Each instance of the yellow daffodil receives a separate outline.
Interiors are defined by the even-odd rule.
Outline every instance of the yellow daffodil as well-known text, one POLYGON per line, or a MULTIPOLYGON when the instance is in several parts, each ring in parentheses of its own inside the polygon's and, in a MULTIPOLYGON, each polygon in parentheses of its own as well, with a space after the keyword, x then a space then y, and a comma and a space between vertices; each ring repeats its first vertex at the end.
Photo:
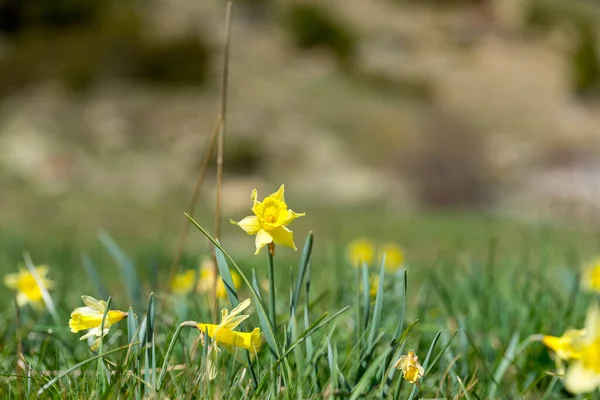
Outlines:
POLYGON ((581 359, 581 343, 586 331, 584 330, 569 329, 560 337, 545 335, 542 340, 543 344, 545 345, 555 353, 557 368, 559 374, 564 374, 564 369, 563 362, 566 361, 581 359))
POLYGON ((375 253, 375 247, 372 242, 366 239, 357 239, 347 245, 346 251, 348 260, 351 265, 358 267, 362 267, 362 263, 369 265, 373 262, 373 260, 375 253))
POLYGON ((385 263, 384 267, 386 271, 391 272, 396 270, 403 265, 404 261, 404 253, 401 247, 395 243, 391 242, 382 245, 379 249, 378 260, 381 261, 385 253, 385 263))
POLYGON ((231 220, 231 223, 238 225, 249 235, 256 235, 255 243, 256 247, 255 255, 259 253, 264 246, 273 244, 290 247, 296 250, 293 238, 293 232, 286 227, 297 217, 305 216, 305 213, 296 213, 289 209, 284 198, 284 185, 281 185, 278 191, 268 196, 261 202, 257 200, 257 192, 255 188, 252 193, 251 198, 254 203, 252 210, 255 215, 246 217, 238 222, 231 220))
MULTIPOLYGON (((9 274, 4 277, 4 284, 9 288, 17 291, 16 299, 19 306, 21 306, 27 303, 38 304, 42 303, 42 291, 31 272, 21 266, 18 273, 9 274)), ((46 290, 53 287, 54 283, 46 278, 49 271, 49 269, 46 265, 36 266, 36 271, 43 285, 46 290)))
POLYGON ((585 325, 585 333, 577 347, 579 358, 574 360, 568 367, 565 376, 565 388, 570 392, 575 394, 582 393, 591 392, 600 387, 600 310, 597 304, 593 303, 589 308, 587 313, 585 325))
POLYGON ((413 384, 417 383, 424 375, 424 370, 418 361, 417 355, 411 349, 407 355, 403 355, 395 362, 394 368, 402 370, 404 379, 413 384))
POLYGON ((250 299, 246 299, 230 312, 226 309, 222 309, 222 319, 220 325, 199 323, 197 325, 198 329, 204 334, 208 335, 212 340, 207 359, 208 363, 209 379, 214 379, 217 373, 216 368, 216 363, 217 353, 220 352, 220 345, 227 348, 242 348, 250 351, 256 354, 259 350, 262 344, 260 332, 260 328, 256 328, 251 332, 238 332, 233 330, 242 322, 250 316, 239 314, 248 307, 251 303, 250 299))
MULTIPOLYGON (((202 293, 212 293, 212 288, 213 288, 215 272, 214 268, 214 264, 211 259, 207 259, 200 265, 200 277, 197 286, 197 290, 202 293)), ((227 299, 227 292, 220 275, 218 275, 217 280, 216 294, 219 299, 227 299)), ((242 285, 242 277, 236 272, 231 270, 232 279, 236 290, 240 289, 242 285)))
POLYGON ((583 288, 589 291, 600 292, 600 258, 598 258, 588 263, 585 267, 582 275, 582 279, 581 283, 583 288))
POLYGON ((196 270, 188 270, 182 273, 176 274, 171 283, 171 289, 172 293, 179 295, 184 295, 190 293, 194 288, 196 281, 196 270))
POLYGON ((128 313, 117 310, 108 310, 104 324, 104 331, 102 331, 102 320, 107 306, 106 301, 98 300, 90 296, 81 296, 85 307, 79 307, 74 309, 69 320, 69 325, 71 332, 76 333, 83 330, 89 331, 79 339, 83 340, 93 336, 99 337, 92 344, 91 349, 96 350, 99 345, 101 337, 107 335, 111 326, 127 317, 128 313))

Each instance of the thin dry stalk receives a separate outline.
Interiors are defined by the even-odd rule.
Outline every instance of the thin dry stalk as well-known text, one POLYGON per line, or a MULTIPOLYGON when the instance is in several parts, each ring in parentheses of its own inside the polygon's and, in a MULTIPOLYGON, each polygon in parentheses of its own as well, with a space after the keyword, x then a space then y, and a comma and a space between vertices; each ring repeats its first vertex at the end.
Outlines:
MULTIPOLYGON (((218 132, 220 131, 222 122, 221 115, 218 115, 211 134, 208 145, 205 151, 192 198, 188 214, 193 217, 200 192, 205 179, 209 164, 214 148, 218 132)), ((176 273, 178 272, 179 264, 183 250, 191 225, 186 217, 181 232, 179 239, 178 246, 170 270, 169 280, 167 281, 167 285, 172 282, 176 273)))
MULTIPOLYGON (((222 194, 224 138, 226 130, 226 119, 227 103, 228 83, 231 37, 232 1, 228 1, 227 6, 225 29, 224 58, 223 63, 221 102, 221 107, 220 111, 221 119, 221 124, 218 135, 217 154, 216 189, 215 231, 215 238, 219 239, 221 231, 222 194)), ((214 306, 213 318, 216 323, 218 306, 217 289, 218 269, 214 253, 213 254, 213 273, 214 271, 213 288, 214 306)))

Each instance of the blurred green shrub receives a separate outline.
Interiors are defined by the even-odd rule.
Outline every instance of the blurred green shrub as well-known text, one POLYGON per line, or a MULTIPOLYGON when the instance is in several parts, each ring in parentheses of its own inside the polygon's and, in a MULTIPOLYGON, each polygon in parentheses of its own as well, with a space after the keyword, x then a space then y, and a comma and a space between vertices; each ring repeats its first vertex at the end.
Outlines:
POLYGON ((526 21, 529 26, 545 31, 560 28, 564 29, 569 34, 571 50, 569 62, 573 93, 577 95, 587 97, 600 94, 600 60, 598 44, 600 13, 600 3, 580 0, 572 0, 567 2, 560 0, 533 0, 526 3, 526 21))
POLYGON ((200 85, 205 83, 208 77, 211 53, 208 43, 200 36, 187 34, 167 39, 160 39, 148 34, 140 2, 127 0, 116 3, 112 0, 0 0, 0 10, 9 13, 0 17, 0 27, 9 37, 8 45, 0 58, 0 95, 6 95, 41 81, 58 81, 67 88, 77 92, 84 92, 100 80, 121 79, 134 79, 148 84, 167 85, 200 85), (16 22, 10 23, 8 16, 14 16, 16 22))
POLYGON ((12 35, 17 35, 30 30, 48 30, 57 29, 62 30, 69 27, 93 24, 103 17, 107 9, 114 5, 114 0, 0 0, 0 32, 12 35))
POLYGON ((575 93, 581 96, 587 96, 600 93, 600 62, 598 52, 598 40, 597 31, 592 24, 585 23, 579 23, 576 27, 576 37, 571 56, 572 83, 575 93))
POLYGON ((252 21, 264 21, 269 14, 270 10, 274 8, 274 0, 235 0, 235 4, 237 8, 241 10, 241 14, 248 19, 252 21))
POLYGON ((188 34, 183 36, 172 38, 168 40, 145 38, 139 41, 137 48, 132 49, 132 52, 127 60, 127 77, 149 84, 171 86, 186 85, 201 85, 206 82, 209 74, 210 60, 211 53, 208 44, 195 34, 188 34))
POLYGON ((305 50, 321 48, 331 52, 335 57, 340 65, 345 68, 352 68, 355 59, 357 47, 357 37, 348 24, 336 17, 325 7, 316 3, 294 2, 285 10, 282 22, 284 27, 291 38, 296 47, 305 50))

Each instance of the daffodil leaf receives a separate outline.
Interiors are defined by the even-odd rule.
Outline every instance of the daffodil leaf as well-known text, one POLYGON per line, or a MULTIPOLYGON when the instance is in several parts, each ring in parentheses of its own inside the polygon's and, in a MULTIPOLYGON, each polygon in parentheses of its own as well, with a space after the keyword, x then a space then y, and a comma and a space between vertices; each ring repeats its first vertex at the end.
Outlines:
POLYGON ((292 299, 290 306, 290 310, 297 310, 298 301, 299 299, 303 281, 309 268, 311 258, 314 236, 312 232, 309 232, 304 245, 299 265, 298 276, 296 283, 295 288, 293 292, 292 299))
POLYGON ((104 285, 103 285, 99 275, 91 259, 88 254, 83 254, 81 257, 82 264, 89 278, 89 280, 94 286, 96 290, 97 294, 99 298, 108 298, 108 293, 104 285))
POLYGON ((239 298, 233 280, 232 275, 224 255, 222 251, 217 247, 215 245, 215 253, 217 265, 221 279, 222 279, 228 298, 232 307, 237 307, 239 302, 239 298))
POLYGON ((133 262, 118 245, 114 240, 107 232, 101 230, 97 233, 99 239, 116 263, 123 278, 130 301, 135 305, 139 305, 141 301, 141 284, 133 262))

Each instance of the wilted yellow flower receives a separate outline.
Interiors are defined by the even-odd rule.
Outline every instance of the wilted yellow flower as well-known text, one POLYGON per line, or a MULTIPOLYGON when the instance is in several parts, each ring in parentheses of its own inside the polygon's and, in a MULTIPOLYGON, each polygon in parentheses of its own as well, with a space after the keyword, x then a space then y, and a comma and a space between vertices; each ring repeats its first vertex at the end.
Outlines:
POLYGON ((366 239, 357 239, 347 245, 346 249, 348 261, 349 261, 351 265, 358 267, 362 267, 362 263, 369 265, 373 262, 375 252, 375 248, 372 242, 366 239))
MULTIPOLYGON (((9 288, 17 291, 16 299, 19 306, 21 306, 27 303, 39 304, 42 300, 42 290, 38 285, 33 274, 21 266, 18 273, 9 274, 4 277, 4 284, 9 288)), ((46 278, 49 271, 48 266, 44 265, 36 266, 36 271, 45 289, 49 289, 53 287, 54 283, 46 278)))
POLYGON ((384 253, 385 255, 385 263, 384 267, 386 271, 390 272, 394 271, 403 265, 404 261, 404 253, 401 247, 396 244, 397 243, 389 242, 384 244, 379 248, 378 261, 382 260, 384 253))
POLYGON ((107 335, 111 326, 127 317, 128 313, 117 310, 108 310, 104 324, 104 331, 102 331, 102 321, 107 305, 105 301, 96 299, 90 296, 81 296, 83 303, 87 306, 75 308, 70 317, 69 324, 72 333, 76 333, 83 330, 89 330, 79 340, 83 340, 93 336, 99 337, 92 344, 91 349, 95 351, 99 346, 101 337, 107 335))
MULTIPOLYGON (((205 259, 200 266, 200 277, 197 286, 197 290, 202 293, 212 293, 212 288, 213 288, 215 272, 214 271, 214 264, 211 259, 205 259)), ((216 294, 219 299, 227 299, 227 294, 225 286, 219 274, 217 280, 216 294)), ((233 283, 236 290, 240 289, 242 285, 242 278, 236 271, 230 271, 232 276, 233 283)))
POLYGON ((196 281, 196 271, 191 269, 182 273, 176 274, 171 283, 171 289, 172 293, 179 295, 184 295, 190 293, 194 288, 196 281))
POLYGON ((250 235, 256 235, 255 243, 256 247, 255 254, 259 254, 260 251, 265 245, 273 243, 279 245, 290 247, 297 250, 293 240, 293 232, 286 227, 297 217, 305 216, 305 213, 296 213, 289 209, 284 198, 284 185, 281 185, 278 191, 268 196, 261 202, 257 200, 257 189, 253 190, 251 198, 254 203, 252 210, 255 215, 246 217, 238 222, 230 220, 230 222, 239 226, 250 235))
POLYGON ((567 369, 565 376, 565 388, 573 394, 591 392, 600 387, 600 310, 597 304, 593 303, 589 308, 587 313, 585 325, 585 333, 577 347, 580 357, 572 362, 567 369))
POLYGON ((394 365, 394 368, 402 370, 404 379, 413 384, 417 383, 424 375, 424 370, 418 361, 418 358, 412 349, 407 355, 403 355, 398 359, 394 365))
POLYGON ((238 332, 234 330, 239 324, 249 317, 249 315, 241 315, 239 314, 251 304, 250 299, 246 299, 230 312, 226 309, 222 309, 222 319, 220 325, 199 323, 196 325, 200 331, 208 335, 212 340, 207 359, 209 366, 209 379, 213 380, 217 373, 216 368, 216 360, 217 354, 220 350, 219 346, 222 345, 227 348, 234 348, 232 347, 242 348, 251 351, 256 354, 259 350, 262 344, 260 332, 260 328, 256 328, 251 332, 238 332))
POLYGON ((589 291, 600 292, 600 258, 597 258, 585 266, 583 271, 581 284, 583 288, 589 291))

